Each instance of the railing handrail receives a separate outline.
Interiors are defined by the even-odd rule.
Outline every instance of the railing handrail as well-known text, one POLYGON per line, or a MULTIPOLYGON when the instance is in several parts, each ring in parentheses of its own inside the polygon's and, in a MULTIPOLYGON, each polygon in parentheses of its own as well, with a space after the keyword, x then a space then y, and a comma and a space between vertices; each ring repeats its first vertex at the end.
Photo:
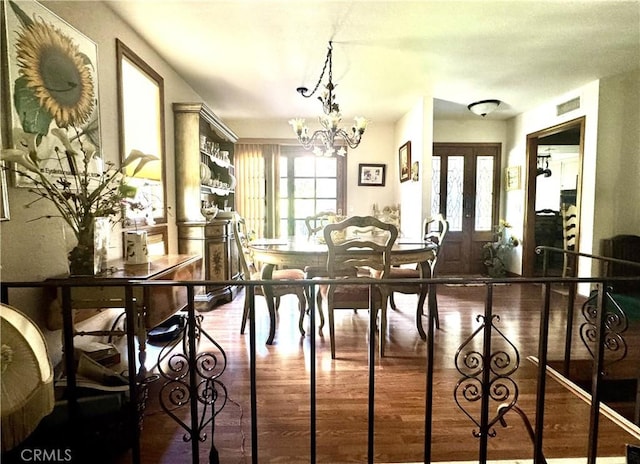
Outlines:
POLYGON ((546 251, 555 252, 553 253, 563 254, 582 257, 589 258, 600 261, 609 262, 627 265, 640 268, 640 262, 626 260, 598 255, 589 254, 565 249, 547 246, 538 246, 534 249, 537 254, 541 254, 546 251))

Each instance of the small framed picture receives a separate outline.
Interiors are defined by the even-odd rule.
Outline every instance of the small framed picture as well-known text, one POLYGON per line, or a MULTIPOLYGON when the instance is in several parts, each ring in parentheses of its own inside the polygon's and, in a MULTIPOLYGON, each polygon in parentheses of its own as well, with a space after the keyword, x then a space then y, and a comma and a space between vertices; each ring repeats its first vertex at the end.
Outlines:
POLYGON ((386 164, 359 164, 358 186, 385 186, 386 164))
POLYGON ((399 164, 400 182, 408 181, 411 177, 411 142, 407 141, 406 143, 402 145, 399 149, 399 164))
POLYGON ((505 173, 505 191, 519 190, 521 187, 521 166, 512 166, 506 168, 505 173))

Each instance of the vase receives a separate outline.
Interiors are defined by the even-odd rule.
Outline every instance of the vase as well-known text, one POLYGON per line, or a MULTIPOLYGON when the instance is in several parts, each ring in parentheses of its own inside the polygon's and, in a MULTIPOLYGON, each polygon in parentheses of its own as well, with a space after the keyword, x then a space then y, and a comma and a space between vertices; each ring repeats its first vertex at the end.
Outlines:
POLYGON ((107 264, 110 224, 109 218, 103 217, 89 218, 81 224, 79 231, 76 234, 77 243, 68 255, 69 269, 70 276, 94 276, 104 272, 107 268, 107 264))

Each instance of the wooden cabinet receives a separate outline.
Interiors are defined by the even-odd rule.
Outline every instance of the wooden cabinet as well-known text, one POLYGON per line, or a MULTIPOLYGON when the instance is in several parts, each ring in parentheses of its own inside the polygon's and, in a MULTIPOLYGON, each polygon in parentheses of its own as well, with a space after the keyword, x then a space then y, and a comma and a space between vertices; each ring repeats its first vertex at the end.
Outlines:
MULTIPOLYGON (((199 103, 174 103, 176 179, 176 211, 178 231, 178 249, 180 253, 196 253, 204 256, 203 275, 204 280, 230 281, 239 279, 239 263, 233 240, 233 220, 235 178, 233 161, 234 147, 237 137, 206 105, 199 103), (206 220, 200 210, 213 205, 217 206, 220 211, 214 220, 206 220)), ((228 284, 203 287, 197 299, 211 307, 220 300, 229 301, 235 296, 236 287, 228 284)))

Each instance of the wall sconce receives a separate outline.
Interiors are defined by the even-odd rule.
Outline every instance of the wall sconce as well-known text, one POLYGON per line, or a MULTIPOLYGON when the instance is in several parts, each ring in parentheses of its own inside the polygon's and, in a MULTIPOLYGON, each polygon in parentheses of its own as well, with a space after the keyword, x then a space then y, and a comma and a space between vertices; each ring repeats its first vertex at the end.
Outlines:
POLYGON ((475 114, 479 115, 483 117, 497 109, 501 102, 501 100, 491 99, 474 102, 468 105, 468 109, 475 114))

